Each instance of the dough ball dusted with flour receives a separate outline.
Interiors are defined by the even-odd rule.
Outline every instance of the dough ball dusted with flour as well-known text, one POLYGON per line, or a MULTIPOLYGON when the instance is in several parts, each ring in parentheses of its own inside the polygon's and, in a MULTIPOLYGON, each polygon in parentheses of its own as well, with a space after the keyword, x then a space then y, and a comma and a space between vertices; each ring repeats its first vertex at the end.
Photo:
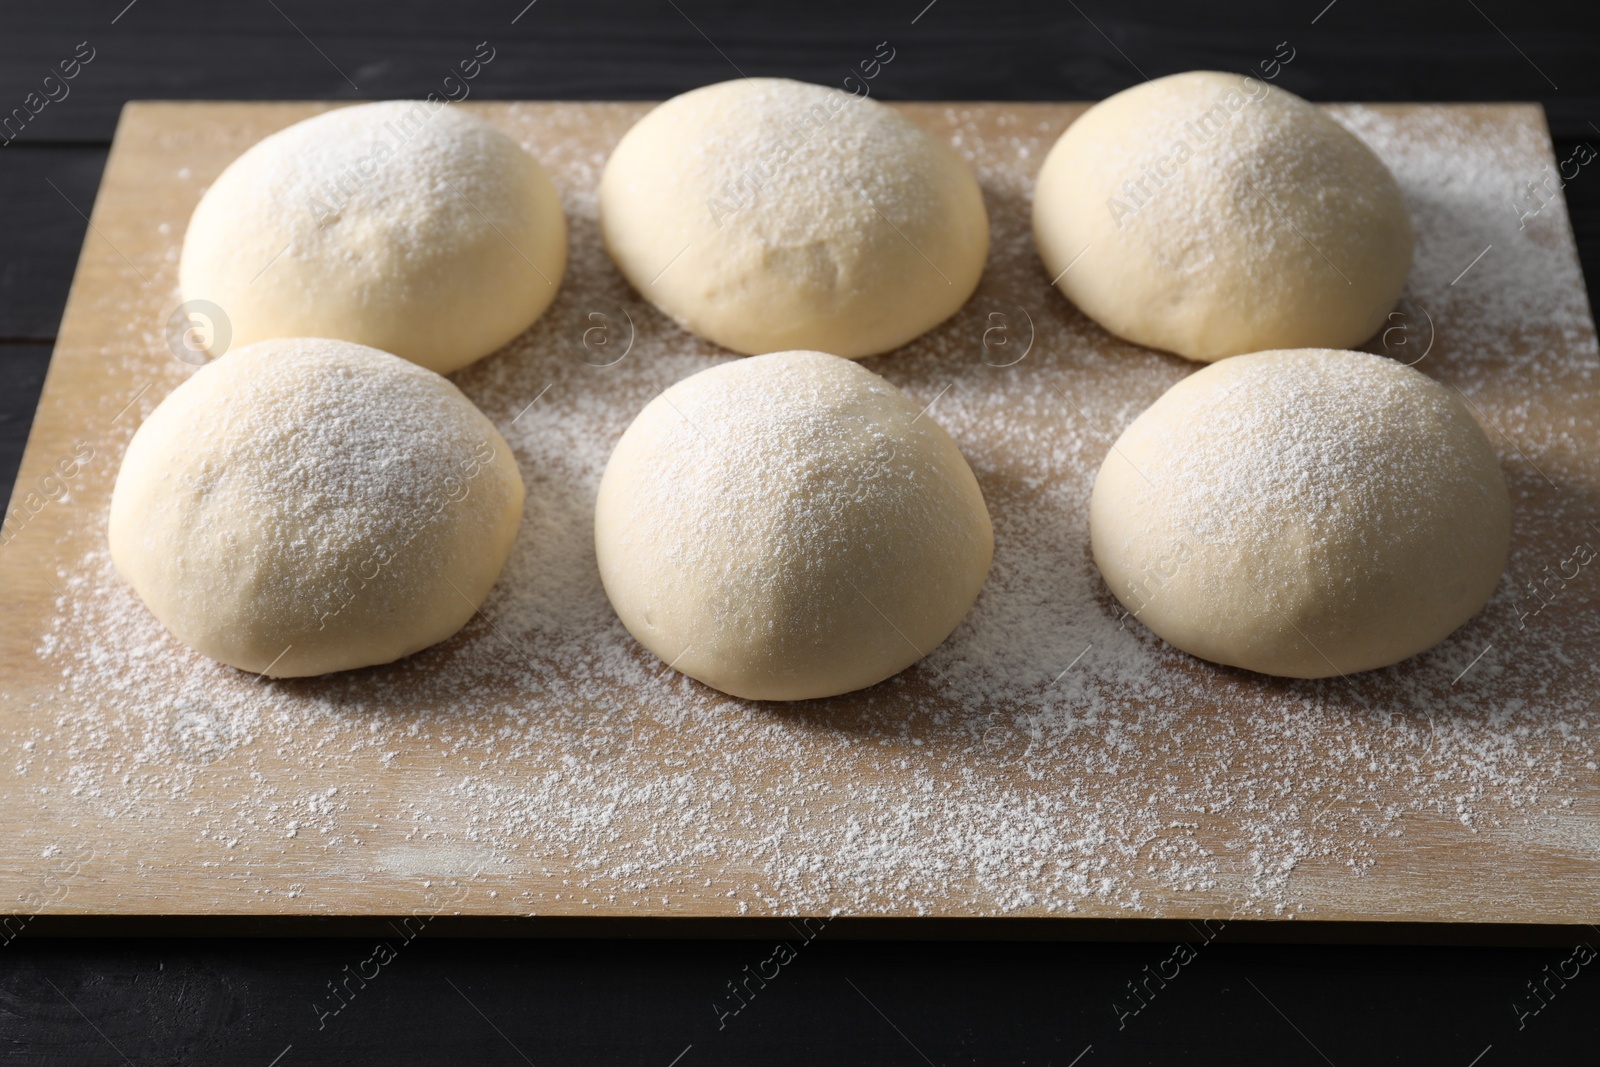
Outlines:
POLYGON ((952 148, 885 105, 835 89, 782 79, 755 78, 707 86, 671 99, 646 115, 620 140, 605 169, 600 188, 600 215, 605 244, 619 267, 641 294, 689 330, 743 354, 815 348, 855 359, 901 346, 955 313, 976 287, 988 250, 988 222, 979 188, 970 170, 952 148))
POLYGON ((295 124, 257 143, 229 166, 201 198, 185 236, 179 270, 183 298, 216 304, 227 317, 234 347, 273 337, 330 336, 387 350, 440 373, 450 373, 494 351, 526 329, 553 300, 566 266, 566 228, 559 195, 543 167, 507 135, 463 111, 437 100, 383 102, 338 109, 295 124))
POLYGON ((1203 369, 1176 384, 1130 425, 1104 461, 1092 490, 1090 524, 1094 559, 1123 607, 1168 642, 1198 657, 1267 674, 1309 678, 1351 673, 1395 663, 1433 646, 1480 610, 1498 583, 1509 549, 1511 504, 1492 446, 1464 406, 1450 391, 1410 367, 1362 352, 1294 349, 1239 356, 1203 369))
POLYGON ((595 546, 604 587, 621 620, 642 644, 677 669, 723 692, 748 699, 787 700, 823 697, 859 689, 888 678, 929 653, 952 632, 975 600, 990 567, 993 533, 978 483, 951 438, 920 406, 880 377, 839 356, 798 350, 727 363, 680 381, 647 405, 619 441, 606 467, 596 505, 595 546))
POLYGON ((1322 111, 1291 93, 1241 75, 1193 72, 1164 77, 1117 94, 1084 112, 1063 134, 1043 163, 1034 198, 1034 230, 1041 258, 1054 283, 1084 312, 1117 336, 1203 362, 1273 348, 1350 347, 1374 335, 1400 296, 1412 261, 1413 232, 1400 188, 1373 151, 1322 111))
POLYGON ((519 471, 496 428, 447 379, 382 351, 340 341, 286 338, 237 349, 202 369, 167 396, 134 434, 117 477, 110 512, 110 548, 117 567, 159 620, 186 644, 225 664, 274 677, 313 675, 391 661, 450 637, 475 613, 509 555, 520 522, 524 491, 519 471))

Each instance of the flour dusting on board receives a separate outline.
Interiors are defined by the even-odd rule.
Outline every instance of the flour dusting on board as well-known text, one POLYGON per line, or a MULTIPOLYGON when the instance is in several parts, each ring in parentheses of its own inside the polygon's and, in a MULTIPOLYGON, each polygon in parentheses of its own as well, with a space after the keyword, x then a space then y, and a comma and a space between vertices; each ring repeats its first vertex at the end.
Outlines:
MULTIPOLYGON (((740 703, 678 675, 636 646, 607 605, 594 563, 591 507, 610 448, 636 412, 669 384, 730 357, 680 330, 632 293, 600 247, 594 194, 605 153, 572 147, 577 120, 544 108, 513 108, 504 125, 552 170, 573 225, 570 273, 548 315, 510 348, 453 377, 508 438, 528 487, 519 545, 481 615, 453 640, 393 665, 319 679, 267 682, 214 664, 174 643, 118 578, 103 548, 58 573, 58 615, 37 651, 62 672, 50 732, 9 731, 16 785, 139 837, 157 826, 186 828, 170 846, 239 888, 242 909, 338 909, 336 886, 375 878, 413 886, 473 875, 463 910, 584 914, 647 906, 656 912, 922 914, 1319 914, 1307 900, 1367 878, 1404 855, 1410 826, 1450 822, 1461 841, 1547 823, 1596 772, 1597 573, 1585 568, 1558 599, 1529 592, 1586 540, 1600 546, 1593 499, 1596 427, 1549 418, 1548 400, 1594 393, 1600 365, 1562 207, 1519 220, 1510 197, 1544 165, 1549 143, 1527 125, 1444 108, 1409 114, 1342 106, 1333 113, 1390 163, 1406 192, 1418 233, 1416 265, 1392 330, 1372 345, 1461 390, 1494 440, 1511 489, 1517 534, 1507 575, 1487 609, 1440 646, 1399 666, 1346 679, 1296 683, 1210 666, 1173 651, 1122 612, 1092 565, 1085 514, 1092 480, 1116 433, 1193 365, 1110 339, 1048 286, 1030 237, 1030 176, 1056 132, 1018 114, 980 125, 985 108, 948 108, 940 129, 976 167, 991 216, 994 249, 980 291, 956 318, 899 352, 864 363, 906 391, 953 435, 979 479, 995 522, 995 566, 971 616, 924 663, 855 697, 782 706, 740 703), (322 885, 277 874, 275 856, 318 849, 322 885)), ((148 368, 162 340, 148 333, 136 360, 148 368)))

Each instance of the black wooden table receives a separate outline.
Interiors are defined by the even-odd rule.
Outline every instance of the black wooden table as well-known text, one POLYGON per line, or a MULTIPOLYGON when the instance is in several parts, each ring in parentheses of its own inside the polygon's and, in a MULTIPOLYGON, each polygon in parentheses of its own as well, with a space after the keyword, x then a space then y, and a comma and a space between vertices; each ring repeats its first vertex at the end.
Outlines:
MULTIPOLYGON (((438 923, 415 942, 367 930, 357 937, 320 937, 304 926, 53 925, 42 920, 0 934, 0 1055, 5 1063, 219 1063, 287 1067, 306 1063, 795 1064, 1401 1063, 1470 1066, 1600 1060, 1600 928, 1267 928, 1238 924, 1210 940, 1176 926, 833 926, 770 983, 748 981, 781 933, 768 927, 593 926, 575 930, 438 923), (382 967, 371 962, 382 938, 399 947, 382 967), (1181 938, 1194 958, 1178 969, 1170 963, 1181 938), (1324 943, 1258 944, 1295 933, 1324 943)), ((1146 78, 1192 68, 1247 70, 1285 41, 1297 54, 1277 83, 1315 100, 1542 100, 1563 160, 1585 140, 1600 147, 1600 5, 1503 0, 1162 2, 963 0, 742 5, 723 0, 464 0, 424 2, 25 0, 0 9, 0 486, 8 498, 119 108, 127 98, 360 99, 425 95, 479 40, 493 43, 497 59, 474 84, 478 98, 656 99, 742 73, 834 82, 863 51, 886 39, 898 49, 892 77, 875 84, 886 99, 1095 100, 1146 78), (70 82, 44 81, 62 61, 89 56, 70 82)), ((1600 275, 1600 173, 1583 168, 1566 187, 1592 298, 1600 275)))

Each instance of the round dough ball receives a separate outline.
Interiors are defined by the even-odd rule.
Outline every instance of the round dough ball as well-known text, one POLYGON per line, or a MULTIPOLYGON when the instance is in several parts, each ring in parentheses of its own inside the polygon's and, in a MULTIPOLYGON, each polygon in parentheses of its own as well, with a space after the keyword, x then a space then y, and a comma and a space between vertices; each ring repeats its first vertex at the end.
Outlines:
POLYGON ((230 164, 201 198, 184 239, 179 278, 185 300, 210 300, 228 317, 233 347, 277 337, 330 337, 378 347, 441 373, 450 373, 494 351, 524 331, 553 301, 567 262, 566 226, 558 193, 544 168, 512 139, 476 117, 436 100, 382 102, 338 109, 295 124, 259 142, 230 164))
POLYGON ((1401 191, 1389 170, 1358 138, 1302 98, 1240 75, 1194 72, 1164 77, 1117 94, 1084 112, 1062 135, 1043 163, 1034 198, 1034 232, 1049 277, 1081 310, 1117 336, 1201 362, 1273 348, 1351 347, 1374 335, 1401 294, 1412 259, 1413 231, 1401 191))
POLYGON ((1126 429, 1098 472, 1091 499, 1090 526, 1094 561, 1124 607, 1172 645, 1202 658, 1267 674, 1304 678, 1345 675, 1398 662, 1431 647, 1480 610, 1494 590, 1508 557, 1510 533, 1509 496, 1492 446, 1461 402, 1448 390, 1412 368, 1366 353, 1312 349, 1243 355, 1205 368, 1174 385, 1126 429))
POLYGON ((200 370, 166 397, 136 431, 122 462, 110 506, 109 539, 115 565, 159 620, 181 641, 217 661, 273 677, 307 676, 389 662, 452 636, 474 613, 507 560, 520 523, 525 488, 508 446, 492 424, 448 380, 395 356, 359 345, 323 339, 279 339, 233 351, 200 370))
POLYGON ((837 356, 798 350, 727 363, 680 381, 647 405, 618 442, 606 468, 596 506, 596 550, 605 590, 625 626, 644 646, 677 669, 725 693, 749 699, 789 700, 825 697, 866 687, 893 675, 929 653, 952 632, 976 599, 992 560, 994 534, 977 481, 949 435, 911 399, 876 374, 837 356))
POLYGON ((900 347, 956 312, 977 286, 988 251, 988 223, 978 182, 955 151, 887 106, 834 89, 784 79, 756 78, 710 85, 673 98, 647 114, 620 141, 606 165, 599 190, 603 239, 614 261, 640 293, 687 329, 743 354, 815 348, 855 359, 900 347))

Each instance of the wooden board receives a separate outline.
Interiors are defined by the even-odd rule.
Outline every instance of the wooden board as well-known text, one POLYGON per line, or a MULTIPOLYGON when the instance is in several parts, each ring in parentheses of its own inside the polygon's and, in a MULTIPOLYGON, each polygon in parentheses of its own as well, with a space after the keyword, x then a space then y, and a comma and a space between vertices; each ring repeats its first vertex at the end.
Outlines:
POLYGON ((606 614, 582 520, 608 443, 656 390, 727 355, 677 329, 631 292, 599 248, 593 190, 608 149, 647 104, 470 104, 546 161, 572 219, 573 261, 555 306, 524 338, 455 378, 508 435, 530 488, 521 544, 483 614, 451 641, 401 663, 322 680, 261 683, 177 647, 118 582, 104 554, 105 513, 120 456, 138 422, 195 368, 174 358, 167 340, 183 226, 205 185, 250 143, 328 105, 139 103, 125 109, 97 201, 0 549, 0 897, 20 911, 84 914, 826 915, 1259 917, 1560 923, 1600 919, 1600 801, 1596 575, 1573 546, 1600 543, 1595 336, 1560 194, 1527 192, 1554 163, 1540 110, 1524 105, 1336 107, 1397 171, 1420 230, 1417 265, 1392 327, 1369 346, 1416 365, 1467 396, 1501 453, 1518 518, 1509 573, 1486 611, 1437 649, 1389 670, 1314 684, 1267 679, 1190 660, 1119 617, 1088 559, 1082 505, 1114 434, 1193 365, 1109 338, 1049 287, 1027 234, 1032 174, 1081 104, 903 105, 903 111, 967 155, 983 183, 995 238, 985 279, 967 308, 924 340, 867 364, 928 404, 971 459, 997 523, 997 567, 971 618, 929 661, 863 694, 782 708, 733 702, 663 669, 606 614), (632 339, 621 363, 583 339, 599 321, 632 339))

